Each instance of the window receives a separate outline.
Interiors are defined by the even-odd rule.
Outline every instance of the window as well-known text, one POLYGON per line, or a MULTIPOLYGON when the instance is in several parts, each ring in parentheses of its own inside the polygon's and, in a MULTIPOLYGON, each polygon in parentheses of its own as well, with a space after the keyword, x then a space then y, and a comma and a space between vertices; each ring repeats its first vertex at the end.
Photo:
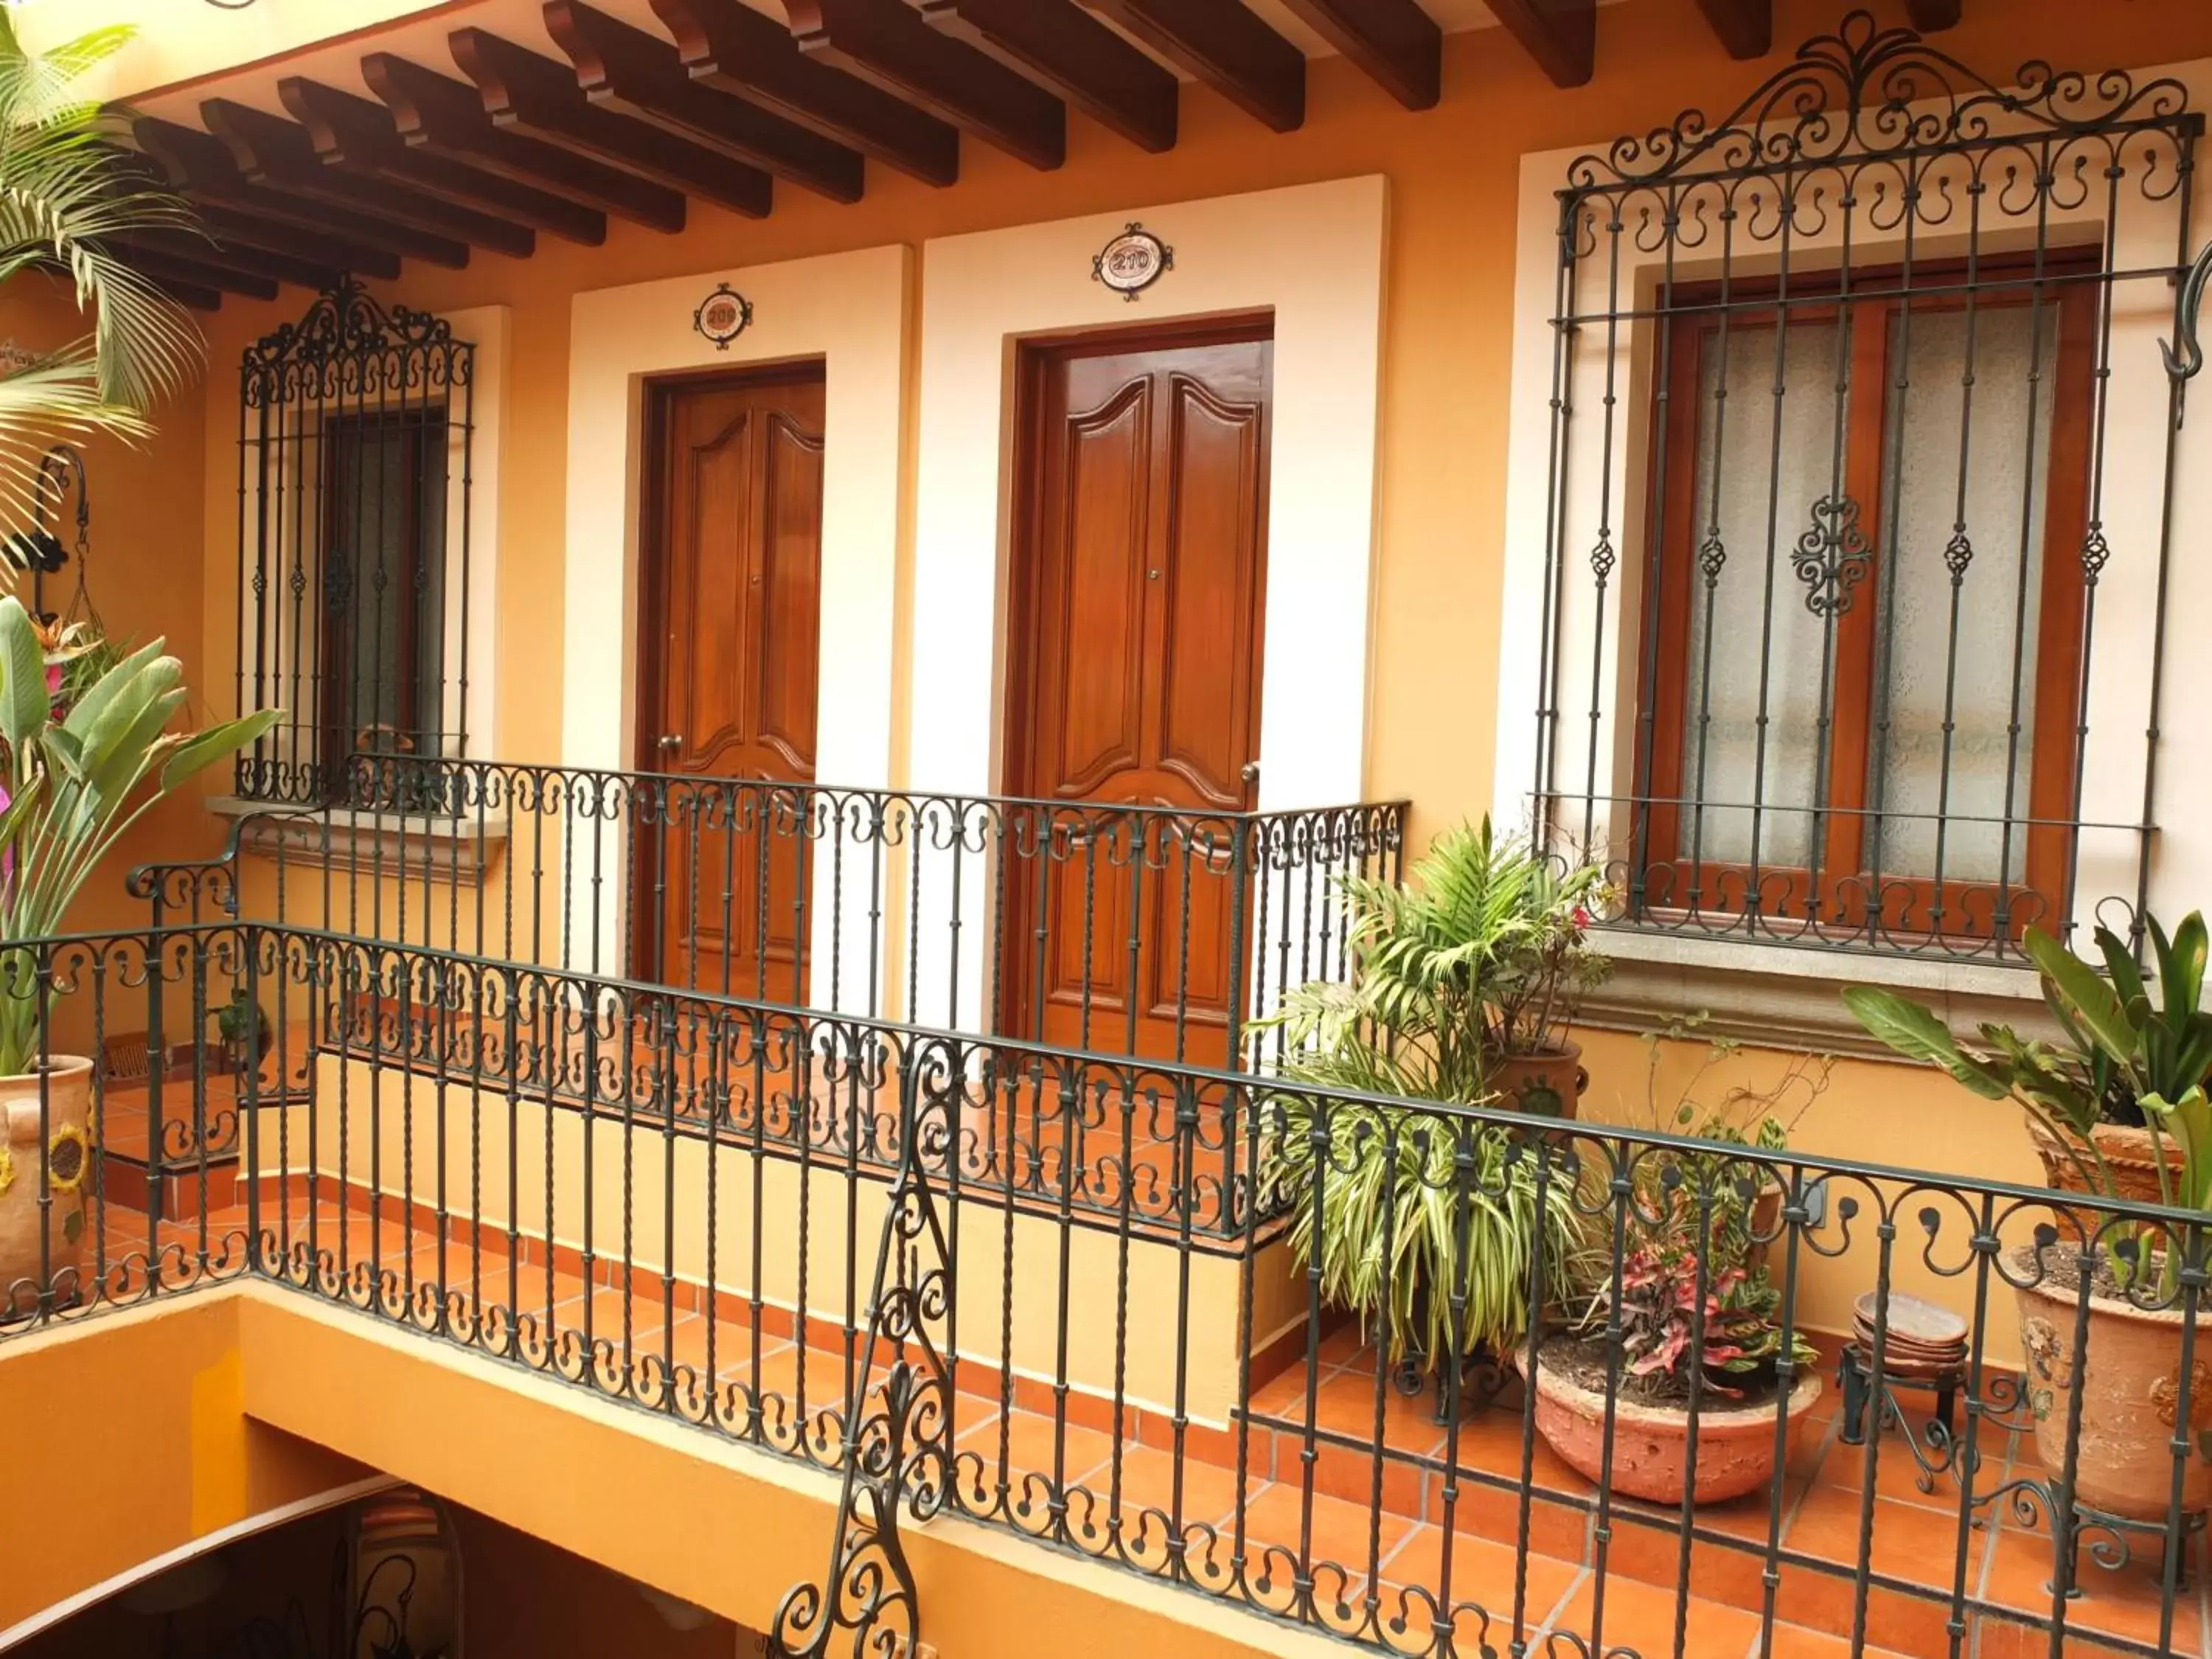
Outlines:
POLYGON ((337 419, 325 426, 325 594, 319 680, 325 755, 437 755, 443 718, 447 422, 442 408, 337 419))
POLYGON ((317 297, 306 313, 248 345, 240 359, 237 703, 240 712, 277 708, 283 717, 237 764, 237 793, 248 799, 371 807, 444 799, 443 761, 468 756, 476 348, 443 319, 403 307, 383 307, 349 278, 317 297))
POLYGON ((2177 327, 2176 287, 2201 236, 2189 222, 2201 121, 2179 80, 2030 64, 1992 76, 1856 11, 1721 116, 1700 113, 1559 158, 1547 246, 1523 248, 1521 327, 1549 322, 1548 376, 1517 356, 1506 585, 1517 617, 1501 638, 1504 683, 1532 689, 1499 737, 1501 798, 1564 856, 1603 858, 1622 902, 1607 924, 1771 943, 2011 962, 2030 925, 2067 936, 2094 915, 2124 927, 2149 906, 2160 802, 2179 775, 2160 729, 2186 623, 2168 605, 2194 529, 2176 514, 2182 386, 2160 348, 2177 327))
POLYGON ((2086 444, 2094 404, 2095 269, 2046 259, 2043 264, 1931 270, 1856 273, 1848 295, 1832 274, 1793 292, 1692 289, 1671 297, 1663 392, 1653 416, 1651 587, 1657 599, 1654 738, 1644 787, 1644 906, 1657 911, 1764 912, 1859 927, 1875 907, 1887 933, 2012 933, 2061 907, 2069 857, 2087 523, 2086 444))

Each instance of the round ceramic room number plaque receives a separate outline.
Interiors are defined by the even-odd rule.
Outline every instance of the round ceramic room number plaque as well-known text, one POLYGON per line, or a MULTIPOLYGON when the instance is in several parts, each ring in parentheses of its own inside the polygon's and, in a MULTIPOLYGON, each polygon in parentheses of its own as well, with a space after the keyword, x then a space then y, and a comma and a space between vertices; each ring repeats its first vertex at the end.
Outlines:
POLYGON ((1132 222, 1094 257, 1093 277, 1131 302, 1174 267, 1174 252, 1158 236, 1144 229, 1139 223, 1132 222))
POLYGON ((752 321, 753 309, 750 301, 721 283, 702 301, 695 312, 694 329, 714 343, 718 350, 726 350, 730 343, 744 332, 752 321))

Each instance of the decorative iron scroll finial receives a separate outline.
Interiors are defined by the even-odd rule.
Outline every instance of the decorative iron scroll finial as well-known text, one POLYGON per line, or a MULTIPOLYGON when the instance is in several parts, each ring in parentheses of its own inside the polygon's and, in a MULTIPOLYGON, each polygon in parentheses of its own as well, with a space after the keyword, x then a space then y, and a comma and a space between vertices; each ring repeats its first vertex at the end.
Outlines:
POLYGON ((2203 368, 2206 357, 2198 332, 2203 303, 2208 287, 2212 285, 2212 244, 2208 244, 2197 257, 2181 283, 2177 306, 2176 335, 2173 342, 2160 341, 2166 371, 2179 392, 2185 392, 2186 383, 2203 368))

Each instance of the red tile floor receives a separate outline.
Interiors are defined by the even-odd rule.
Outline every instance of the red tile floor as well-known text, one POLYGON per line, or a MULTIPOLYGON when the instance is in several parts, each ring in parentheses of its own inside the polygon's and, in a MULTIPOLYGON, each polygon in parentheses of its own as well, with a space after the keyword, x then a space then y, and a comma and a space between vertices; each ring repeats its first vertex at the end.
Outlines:
MULTIPOLYGON (((1895 1434, 1881 1442, 1870 1502, 1865 1498, 1867 1449, 1842 1443, 1833 1369, 1785 1471, 1771 1627, 1765 1620, 1770 1493, 1701 1509, 1686 1577, 1675 1513, 1619 1499, 1601 1544, 1592 1516, 1593 1488, 1537 1443, 1528 1490, 1528 1552, 1517 1564, 1523 1454, 1517 1393, 1441 1426, 1431 1400, 1382 1391, 1385 1455, 1373 1453, 1377 1394, 1373 1354, 1343 1330, 1326 1341, 1310 1400, 1303 1362, 1256 1389, 1247 1431, 1191 1426, 1179 1486, 1185 1562, 1202 1587, 1226 1577, 1237 1518, 1241 1440, 1247 1588, 1239 1593, 1279 1612, 1310 1561, 1325 1627, 1367 1631, 1398 1651, 1429 1652, 1447 1572, 1452 1605, 1480 1604, 1455 1620, 1458 1654, 1520 1650, 1546 1659, 1601 1651, 1624 1659, 1758 1659, 1760 1655, 2098 1659, 2121 1653, 2211 1656, 2203 1536, 2191 1540, 2169 1647, 2158 1646, 2160 1601, 2155 1543, 2118 1571, 2084 1560, 2061 1648, 2053 1648, 2049 1534, 2001 1503, 1966 1529, 1964 1628, 1948 1628, 1961 1526, 1958 1486, 1946 1475, 1923 1491, 1911 1458, 1895 1434), (1863 1564, 1869 1577, 1862 1608, 1854 1575, 1863 1564), (1448 1472, 1457 1492, 1446 1524, 1448 1472)), ((763 1438, 786 1451, 811 1432, 818 1460, 836 1461, 836 1431, 819 1416, 842 1406, 848 1353, 841 1328, 810 1321, 805 1346, 793 1341, 788 1316, 684 1284, 665 1302, 659 1278, 599 1261, 589 1288, 573 1259, 553 1263, 526 1240, 520 1255, 401 1220, 396 1199, 380 1220, 292 1197, 289 1237, 325 1251, 364 1276, 372 1261, 389 1273, 387 1307, 434 1308, 441 1273, 452 1290, 447 1318, 465 1327, 478 1285, 489 1312, 515 1290, 533 1352, 584 1353, 586 1334, 604 1344, 591 1368, 600 1388, 668 1407, 670 1363, 713 1376, 722 1422, 742 1425, 757 1400, 763 1438)), ((1002 1519, 1149 1571, 1163 1570, 1177 1489, 1172 1426, 1164 1414, 1128 1407, 1117 1419, 1110 1401, 1072 1394, 1061 1415, 1048 1386, 1023 1384, 1004 1415, 997 1373, 963 1361, 953 1419, 962 1505, 1002 1519)), ((161 1224, 172 1262, 242 1264, 246 1212, 239 1204, 161 1224)), ((1984 1428, 1979 1492, 2036 1470, 2030 1441, 1984 1428)), ((111 1205, 103 1233, 111 1252, 143 1250, 145 1218, 111 1205)), ((279 1206, 268 1197, 261 1221, 276 1225, 279 1206)))

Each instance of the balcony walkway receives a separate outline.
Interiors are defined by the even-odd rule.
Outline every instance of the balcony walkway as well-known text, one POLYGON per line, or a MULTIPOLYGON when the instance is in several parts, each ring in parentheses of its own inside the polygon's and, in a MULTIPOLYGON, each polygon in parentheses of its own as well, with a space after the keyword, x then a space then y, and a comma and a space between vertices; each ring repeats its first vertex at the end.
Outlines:
MULTIPOLYGON (((1771 1494, 1699 1509, 1686 1582, 1676 1514, 1618 1499, 1601 1544, 1593 1487, 1537 1442, 1530 1458, 1527 1554, 1517 1558, 1523 1449, 1518 1385, 1449 1426, 1435 1421, 1434 1400, 1378 1385, 1375 1355, 1347 1328, 1324 1342, 1310 1389, 1304 1359, 1255 1388, 1245 1425, 1186 1427, 1181 1470, 1167 1414, 1018 1378, 1011 1401, 994 1368, 963 1360, 953 1415, 957 1510, 1151 1575, 1174 1573, 1170 1516, 1182 1516, 1183 1573, 1199 1588, 1293 1614, 1312 1595, 1305 1621, 1407 1652, 1434 1651, 1439 1595, 1458 1608, 1455 1651, 1705 1659, 1862 1655, 2015 1659, 2053 1654, 2051 1540, 2040 1520, 1996 1504, 1967 1532, 1963 1629, 1949 1630, 1961 1498, 1948 1474, 1923 1483, 1901 1436, 1881 1441, 1870 1500, 1865 1496, 1868 1448, 1842 1443, 1832 1346, 1823 1356, 1826 1382, 1786 1471, 1770 1637, 1764 1637, 1771 1494), (1231 1566, 1240 1511, 1246 1546, 1243 1589, 1231 1566)), ((829 1468, 840 1462, 839 1419, 859 1339, 817 1319, 799 1342, 787 1312, 679 1281, 665 1297, 660 1275, 599 1259, 587 1284, 580 1259, 532 1243, 510 1258, 503 1235, 472 1248, 465 1224, 406 1225, 389 1200, 382 1219, 295 1194, 287 1206, 293 1258, 323 1253, 325 1292, 648 1407, 829 1468)), ((2065 1659, 2160 1653, 2158 1554, 2138 1541, 2136 1561, 2108 1571, 2082 1552, 2083 1593, 2066 1608, 2065 1659)), ((247 1217, 242 1203, 161 1224, 167 1279, 243 1270, 247 1217)), ((2205 1540, 2191 1540, 2171 1652, 2208 1659, 2205 1540)), ((1980 1492, 2034 1468, 2030 1441, 1984 1425, 1980 1492)), ((111 1203, 100 1233, 110 1256, 143 1250, 146 1218, 111 1203)), ((126 1301, 136 1287, 119 1268, 110 1285, 126 1301)), ((278 1225, 277 1200, 264 1197, 264 1226, 278 1225)))

